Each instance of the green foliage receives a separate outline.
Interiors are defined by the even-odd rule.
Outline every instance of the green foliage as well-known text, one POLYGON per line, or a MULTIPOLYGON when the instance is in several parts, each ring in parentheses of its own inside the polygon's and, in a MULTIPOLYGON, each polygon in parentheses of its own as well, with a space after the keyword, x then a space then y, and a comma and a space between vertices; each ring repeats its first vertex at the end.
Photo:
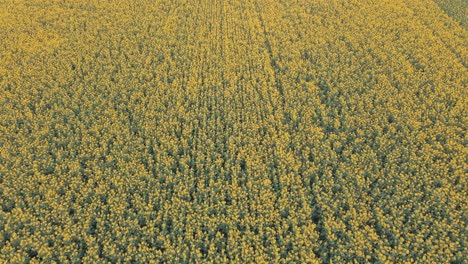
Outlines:
POLYGON ((440 7, 442 9, 450 16, 457 21, 459 21, 463 27, 467 30, 468 30, 468 1, 466 0, 434 0, 440 7))

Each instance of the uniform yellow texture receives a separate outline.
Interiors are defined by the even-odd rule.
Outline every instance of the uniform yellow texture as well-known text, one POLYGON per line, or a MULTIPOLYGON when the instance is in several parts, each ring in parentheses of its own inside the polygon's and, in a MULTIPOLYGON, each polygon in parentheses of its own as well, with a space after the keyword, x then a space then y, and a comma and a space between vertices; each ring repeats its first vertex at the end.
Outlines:
POLYGON ((468 63, 467 32, 457 20, 447 15, 434 1, 372 0, 134 0, 35 0, 1 0, 0 13, 0 262, 23 263, 328 263, 462 263, 466 262, 467 178, 467 67, 468 63))

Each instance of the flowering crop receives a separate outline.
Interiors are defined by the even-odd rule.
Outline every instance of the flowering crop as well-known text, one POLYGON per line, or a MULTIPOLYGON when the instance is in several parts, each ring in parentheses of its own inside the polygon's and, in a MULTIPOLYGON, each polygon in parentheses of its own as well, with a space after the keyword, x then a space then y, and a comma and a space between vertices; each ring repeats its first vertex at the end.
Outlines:
POLYGON ((409 263, 462 263, 466 261, 467 86, 468 34, 454 1, 368 0, 171 0, 108 1, 86 0, 1 0, 0 13, 0 262, 169 263, 409 263))

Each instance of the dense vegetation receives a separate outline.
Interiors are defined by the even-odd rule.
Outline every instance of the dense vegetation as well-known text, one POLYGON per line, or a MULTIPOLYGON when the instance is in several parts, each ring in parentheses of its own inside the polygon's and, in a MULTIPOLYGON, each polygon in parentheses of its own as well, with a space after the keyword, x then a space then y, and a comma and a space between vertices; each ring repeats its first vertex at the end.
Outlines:
POLYGON ((468 30, 468 0, 435 0, 436 3, 450 16, 456 21, 460 22, 463 27, 467 30, 468 30))
POLYGON ((318 263, 364 262, 385 263, 462 263, 466 261, 467 174, 467 32, 457 20, 447 15, 434 1, 371 0, 239 0, 235 1, 179 0, 102 1, 92 0, 1 0, 0 11, 0 262, 79 262, 92 263, 109 262, 318 263))

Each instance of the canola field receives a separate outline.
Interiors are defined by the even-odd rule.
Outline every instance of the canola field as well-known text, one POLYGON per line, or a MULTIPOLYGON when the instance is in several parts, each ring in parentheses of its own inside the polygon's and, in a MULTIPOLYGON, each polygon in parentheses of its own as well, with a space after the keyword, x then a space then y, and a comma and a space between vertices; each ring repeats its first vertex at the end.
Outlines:
POLYGON ((106 0, 0 0, 0 263, 467 263, 467 194, 468 32, 466 28, 466 1, 417 0, 106 0))

